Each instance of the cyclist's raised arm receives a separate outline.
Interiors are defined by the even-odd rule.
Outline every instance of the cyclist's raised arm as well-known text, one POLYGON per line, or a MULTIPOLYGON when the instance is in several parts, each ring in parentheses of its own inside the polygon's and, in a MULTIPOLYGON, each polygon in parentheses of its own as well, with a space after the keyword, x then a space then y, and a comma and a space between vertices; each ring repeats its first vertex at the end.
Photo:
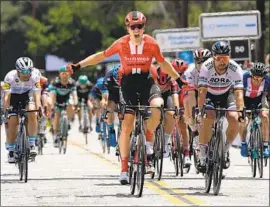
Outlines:
POLYGON ((105 59, 107 57, 104 54, 103 50, 102 52, 99 52, 89 56, 83 60, 78 63, 80 66, 80 68, 83 68, 90 65, 95 65, 99 63, 105 59))
POLYGON ((89 56, 83 60, 76 64, 75 63, 75 68, 73 65, 73 69, 76 68, 76 69, 83 68, 90 65, 95 65, 101 62, 106 58, 109 57, 114 54, 118 52, 121 45, 119 44, 119 40, 116 40, 107 50, 100 52, 94 54, 89 56))

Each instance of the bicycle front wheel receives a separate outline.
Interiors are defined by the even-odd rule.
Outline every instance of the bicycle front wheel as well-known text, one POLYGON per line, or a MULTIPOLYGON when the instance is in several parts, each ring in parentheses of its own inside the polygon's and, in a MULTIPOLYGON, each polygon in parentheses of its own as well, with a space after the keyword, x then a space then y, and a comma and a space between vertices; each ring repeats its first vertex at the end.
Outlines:
POLYGON ((182 176, 183 178, 183 157, 182 148, 180 142, 180 135, 177 129, 176 132, 176 140, 177 148, 178 162, 179 162, 178 166, 181 178, 182 176))
MULTIPOLYGON (((154 168, 156 169, 158 180, 160 180, 162 176, 163 164, 163 159, 164 141, 164 129, 162 125, 159 125, 156 131, 154 147, 154 168)), ((152 175, 152 180, 155 176, 155 171, 152 175)))
POLYGON ((223 169, 224 161, 224 138, 223 133, 221 129, 220 128, 217 134, 216 141, 214 148, 214 153, 213 160, 214 164, 213 169, 214 176, 213 177, 213 189, 214 195, 218 195, 218 192, 219 194, 222 178, 223 169))
POLYGON ((252 130, 250 134, 249 145, 248 144, 249 154, 249 160, 251 168, 252 176, 255 177, 256 177, 257 160, 256 143, 255 134, 256 133, 252 130))
POLYGON ((145 170, 145 161, 146 157, 145 150, 145 136, 143 130, 141 134, 140 132, 137 142, 137 148, 138 158, 136 174, 137 180, 136 179, 137 188, 137 192, 138 192, 137 196, 140 197, 142 196, 143 188, 144 184, 145 170))
POLYGON ((259 175, 261 179, 263 176, 263 162, 264 158, 263 157, 263 150, 264 152, 263 143, 262 134, 260 126, 259 127, 259 124, 255 130, 256 143, 257 155, 258 155, 257 160, 259 175))

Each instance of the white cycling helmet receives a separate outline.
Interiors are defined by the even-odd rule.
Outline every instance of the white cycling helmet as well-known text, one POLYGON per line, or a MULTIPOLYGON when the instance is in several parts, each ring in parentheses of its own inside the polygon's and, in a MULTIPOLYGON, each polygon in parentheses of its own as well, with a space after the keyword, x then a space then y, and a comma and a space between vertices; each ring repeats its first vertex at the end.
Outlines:
POLYGON ((32 71, 33 65, 33 61, 28 57, 21 57, 17 59, 15 65, 15 66, 17 70, 17 71, 25 73, 24 72, 30 73, 32 71))

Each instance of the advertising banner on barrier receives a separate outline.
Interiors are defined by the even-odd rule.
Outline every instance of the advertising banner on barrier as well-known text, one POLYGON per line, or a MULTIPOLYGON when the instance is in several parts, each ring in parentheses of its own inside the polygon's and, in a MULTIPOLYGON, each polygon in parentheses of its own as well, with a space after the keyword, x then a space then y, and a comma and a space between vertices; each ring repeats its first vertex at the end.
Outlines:
POLYGON ((187 28, 175 29, 155 30, 153 31, 153 35, 157 41, 159 45, 162 52, 174 52, 183 50, 199 48, 200 46, 200 34, 199 27, 194 27, 196 28, 187 28))
POLYGON ((224 39, 228 40, 259 39, 261 36, 261 32, 260 11, 238 11, 236 12, 228 12, 208 13, 204 13, 200 15, 199 19, 201 40, 204 41, 212 41, 224 39))

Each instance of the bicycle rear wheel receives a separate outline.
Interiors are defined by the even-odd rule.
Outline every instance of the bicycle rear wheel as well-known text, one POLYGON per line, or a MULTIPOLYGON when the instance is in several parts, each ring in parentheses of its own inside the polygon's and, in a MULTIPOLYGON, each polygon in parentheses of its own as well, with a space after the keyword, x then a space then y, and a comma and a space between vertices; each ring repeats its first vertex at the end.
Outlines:
MULTIPOLYGON (((155 137, 154 150, 154 166, 155 170, 157 173, 158 180, 160 180, 162 176, 163 164, 163 158, 164 140, 164 129, 162 125, 159 125, 156 131, 155 137)), ((155 177, 155 172, 151 175, 152 179, 155 177)))
POLYGON ((222 178, 223 169, 224 161, 224 138, 222 130, 221 131, 221 127, 217 134, 216 141, 214 148, 213 165, 214 163, 213 170, 213 189, 214 195, 218 195, 218 192, 219 194, 222 178))
POLYGON ((257 126, 257 128, 255 130, 256 143, 257 155, 258 155, 257 160, 259 175, 261 179, 263 176, 263 162, 264 158, 263 157, 263 153, 264 149, 263 144, 262 134, 260 126, 257 126))
POLYGON ((137 165, 136 176, 137 192, 138 192, 137 196, 140 197, 142 196, 143 188, 144 184, 145 172, 145 161, 146 157, 145 150, 145 136, 143 130, 142 133, 139 134, 137 145, 138 160, 137 165))

